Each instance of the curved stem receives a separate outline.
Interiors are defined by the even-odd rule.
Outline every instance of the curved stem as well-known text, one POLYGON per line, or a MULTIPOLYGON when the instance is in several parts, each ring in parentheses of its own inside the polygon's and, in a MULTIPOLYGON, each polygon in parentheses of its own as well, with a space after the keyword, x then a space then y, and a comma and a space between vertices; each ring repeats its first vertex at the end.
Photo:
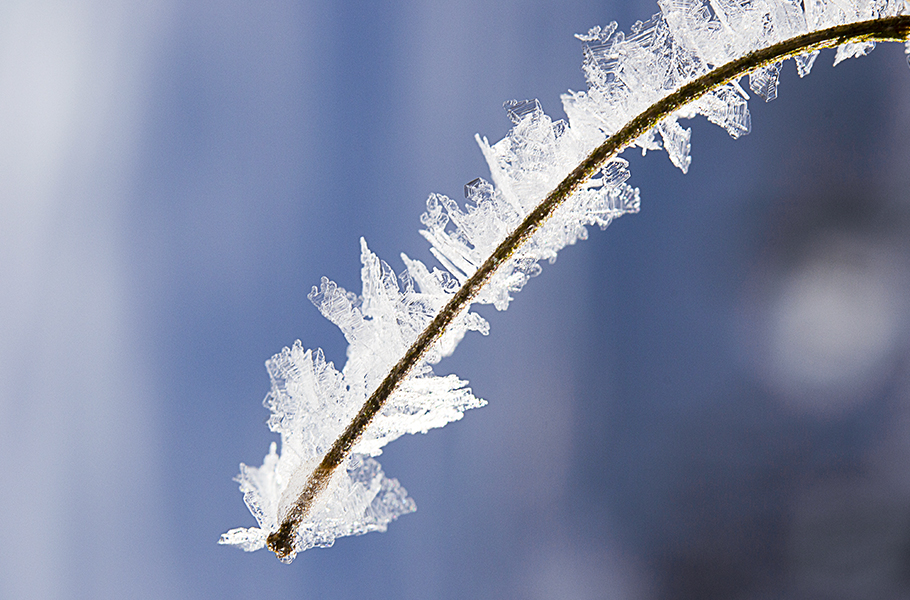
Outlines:
POLYGON ((617 154, 669 115, 713 90, 758 69, 804 53, 849 42, 880 41, 903 41, 910 37, 910 16, 898 16, 842 25, 802 35, 753 52, 717 68, 666 96, 636 117, 597 148, 552 191, 496 249, 486 261, 452 297, 383 380, 310 476, 302 492, 277 531, 268 536, 268 546, 280 558, 286 558, 294 552, 293 544, 297 529, 319 494, 326 488, 333 473, 345 460, 367 427, 395 390, 459 314, 463 312, 496 271, 536 232, 561 204, 617 154))

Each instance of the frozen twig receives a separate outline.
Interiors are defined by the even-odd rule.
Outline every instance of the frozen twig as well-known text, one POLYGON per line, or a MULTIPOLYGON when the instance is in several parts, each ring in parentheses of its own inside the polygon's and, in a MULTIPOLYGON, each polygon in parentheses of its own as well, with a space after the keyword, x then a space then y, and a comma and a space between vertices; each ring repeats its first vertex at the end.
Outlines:
POLYGON ((803 56, 823 48, 874 42, 905 41, 910 37, 910 16, 903 15, 845 24, 800 35, 749 53, 714 69, 657 101, 601 144, 580 164, 500 243, 489 257, 459 288, 388 373, 344 430, 338 437, 309 476, 302 490, 286 513, 278 528, 267 536, 267 546, 283 560, 296 552, 295 539, 298 528, 318 497, 327 487, 334 473, 348 457, 367 429, 393 393, 428 353, 449 327, 469 306, 497 271, 535 234, 557 209, 620 152, 660 124, 663 120, 715 90, 737 81, 743 76, 776 65, 784 59, 803 56))

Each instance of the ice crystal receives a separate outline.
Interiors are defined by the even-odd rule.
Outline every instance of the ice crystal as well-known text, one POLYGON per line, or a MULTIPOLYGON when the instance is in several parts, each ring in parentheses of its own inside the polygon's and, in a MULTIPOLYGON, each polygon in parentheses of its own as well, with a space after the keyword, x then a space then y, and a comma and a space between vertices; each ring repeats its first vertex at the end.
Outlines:
MULTIPOLYGON (((568 121, 550 119, 536 100, 509 101, 504 106, 515 127, 497 143, 475 136, 490 169, 490 181, 478 178, 465 185, 463 205, 442 194, 432 194, 420 219, 432 253, 444 269, 431 268, 402 254, 405 270, 399 276, 361 241, 362 293, 350 293, 326 278, 308 296, 322 313, 340 328, 349 344, 345 366, 340 372, 318 351, 305 350, 299 341, 266 362, 273 386, 264 403, 272 413, 268 426, 282 438, 280 455, 274 442, 260 467, 241 466, 237 482, 259 527, 232 529, 219 542, 251 551, 262 547, 289 511, 315 466, 386 374, 450 298, 529 212, 591 151, 654 102, 716 67, 755 50, 812 30, 909 11, 902 0, 658 0, 661 12, 622 33, 615 22, 580 33, 588 89, 561 97, 568 121)), ((451 324, 426 357, 392 395, 299 526, 288 561, 305 548, 330 545, 339 536, 382 530, 397 516, 414 510, 414 504, 396 480, 387 478, 373 458, 385 444, 405 433, 423 432, 461 418, 465 410, 484 405, 457 376, 436 377, 431 365, 451 353, 468 330, 487 334, 489 324, 476 313, 464 312, 451 324)), ((628 184, 628 161, 615 157, 558 209, 496 273, 473 301, 504 310, 529 278, 540 272, 540 260, 554 261, 559 249, 587 237, 587 225, 607 226, 615 217, 639 211, 639 191, 628 184)), ((736 81, 717 88, 670 116, 633 142, 643 151, 665 149, 672 163, 684 172, 689 168, 691 131, 678 122, 701 114, 736 138, 751 131, 747 91, 736 81)), ((749 77, 749 89, 768 102, 776 97, 781 63, 755 70, 749 77)), ((834 63, 870 52, 873 42, 840 45, 834 63)), ((800 77, 808 74, 819 52, 815 51, 795 58, 800 77)))
POLYGON ((774 100, 777 96, 777 88, 781 66, 781 62, 761 68, 750 74, 750 89, 761 97, 767 102, 774 100))

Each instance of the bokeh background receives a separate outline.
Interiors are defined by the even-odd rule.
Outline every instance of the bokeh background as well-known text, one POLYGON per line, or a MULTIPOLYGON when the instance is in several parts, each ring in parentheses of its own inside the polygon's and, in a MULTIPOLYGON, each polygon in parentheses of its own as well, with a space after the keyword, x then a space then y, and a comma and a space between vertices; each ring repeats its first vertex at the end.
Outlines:
POLYGON ((380 459, 388 475, 399 478, 419 506, 383 533, 339 540, 333 548, 308 550, 287 567, 265 551, 249 554, 215 544, 223 530, 254 524, 232 479, 241 461, 258 466, 274 437, 265 427, 266 359, 298 338, 343 365, 343 337, 305 298, 323 274, 359 291, 359 236, 399 271, 398 252, 430 261, 417 221, 430 191, 460 198, 464 182, 488 174, 472 135, 500 139, 511 125, 500 105, 508 99, 539 98, 548 114, 561 116, 560 92, 583 87, 580 44, 571 34, 617 19, 623 29, 657 11, 652 2, 450 0, 445 2, 70 2, 7 0, 0 5, 0 487, 0 598, 231 598, 888 599, 910 598, 910 236, 910 68, 899 44, 832 68, 833 52, 825 52, 803 82, 788 62, 777 101, 752 103, 753 133, 737 142, 703 119, 692 121, 694 161, 685 177, 663 155, 628 156, 643 209, 561 253, 503 314, 490 310, 491 336, 470 336, 438 369, 465 377, 490 405, 439 431, 394 442, 380 459))

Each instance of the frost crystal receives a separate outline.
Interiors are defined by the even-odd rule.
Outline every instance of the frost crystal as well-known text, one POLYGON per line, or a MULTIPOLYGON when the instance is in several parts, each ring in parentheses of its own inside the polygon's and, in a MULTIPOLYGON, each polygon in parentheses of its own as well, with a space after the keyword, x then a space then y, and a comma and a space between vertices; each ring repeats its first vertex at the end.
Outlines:
MULTIPOLYGON (((388 370, 430 320, 451 290, 447 276, 408 259, 410 269, 403 288, 389 266, 374 255, 362 240, 363 294, 357 297, 325 278, 309 295, 321 312, 341 329, 349 343, 349 360, 341 373, 319 351, 304 350, 299 340, 265 363, 273 384, 263 404, 273 412, 268 423, 271 430, 281 435, 281 455, 277 455, 275 442, 259 469, 241 464, 238 480, 245 501, 260 527, 232 529, 218 541, 250 551, 264 547, 268 534, 276 530, 302 490, 309 475, 388 370), (415 279, 423 291, 415 290, 415 279)), ((337 537, 384 530, 389 522, 398 516, 416 509, 397 480, 386 478, 377 461, 369 457, 378 455, 385 444, 406 433, 423 432, 461 418, 464 410, 484 405, 457 376, 436 377, 425 363, 414 376, 405 381, 378 415, 299 528, 295 542, 297 552, 316 546, 330 546, 337 537)), ((454 324, 442 339, 435 358, 454 347, 466 330, 487 331, 487 323, 470 312, 454 324)))
MULTIPOLYGON (((659 0, 660 13, 634 24, 627 36, 614 22, 581 35, 588 90, 566 93, 562 98, 568 121, 550 119, 536 100, 513 100, 504 105, 514 127, 505 138, 493 144, 479 136, 475 137, 490 168, 490 182, 478 178, 465 185, 463 205, 441 194, 432 194, 420 219, 432 253, 445 269, 431 268, 402 254, 405 271, 398 275, 361 240, 362 294, 348 292, 326 278, 308 296, 321 312, 340 328, 348 342, 347 361, 341 373, 319 351, 304 350, 299 341, 265 363, 273 384, 264 404, 272 412, 268 427, 281 436, 281 454, 273 442, 260 468, 241 465, 237 482, 259 527, 232 529, 219 541, 249 551, 262 548, 290 510, 314 468, 387 373, 452 296, 515 227, 597 146, 657 100, 716 67, 755 50, 812 30, 909 11, 910 4, 898 0, 659 0)), ((430 366, 451 353, 468 330, 488 334, 489 324, 476 313, 464 312, 451 324, 426 357, 392 395, 297 529, 293 554, 314 546, 330 546, 337 537, 385 529, 391 520, 416 508, 396 480, 387 478, 374 458, 385 444, 406 433, 423 432, 461 418, 465 410, 484 405, 456 376, 437 377, 430 366)), ((639 211, 639 191, 628 184, 628 161, 615 157, 559 208, 497 272, 474 300, 504 310, 529 278, 539 274, 543 258, 552 262, 561 248, 587 237, 587 225, 607 226, 614 218, 639 211)), ((738 81, 719 87, 670 116, 634 142, 644 152, 665 148, 672 163, 685 173, 689 166, 691 129, 681 127, 679 119, 703 115, 735 138, 750 132, 749 96, 738 81)), ((768 102, 776 97, 781 63, 758 69, 749 76, 749 89, 768 102)), ((870 52, 874 42, 844 44, 838 48, 834 63, 870 52)), ((819 52, 815 51, 795 58, 800 77, 808 74, 819 52)))
POLYGON ((802 78, 809 74, 814 63, 820 52, 816 50, 810 53, 795 57, 795 64, 796 62, 799 77, 802 78))
POLYGON ((777 96, 777 86, 781 67, 781 63, 777 63, 761 68, 750 74, 750 88, 767 102, 774 100, 777 96))

